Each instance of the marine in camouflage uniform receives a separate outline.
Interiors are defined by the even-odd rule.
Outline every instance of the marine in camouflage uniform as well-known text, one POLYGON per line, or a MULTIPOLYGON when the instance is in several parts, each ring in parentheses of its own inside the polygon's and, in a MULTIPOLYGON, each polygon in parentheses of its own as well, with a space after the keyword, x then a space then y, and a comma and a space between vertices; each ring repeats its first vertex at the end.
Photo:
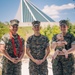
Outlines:
MULTIPOLYGON (((59 55, 54 59, 52 63, 53 71, 53 75, 72 75, 74 71, 74 57, 72 53, 70 53, 69 55, 68 53, 68 58, 65 58, 65 55, 59 55)), ((74 38, 75 37, 71 34, 67 32, 65 36, 64 35, 64 39, 67 43, 67 45, 65 45, 65 49, 68 50, 70 49, 72 44, 75 44, 74 40, 75 42, 74 38)), ((56 34, 53 38, 53 41, 56 41, 56 34)), ((62 25, 64 25, 63 23, 62 25)), ((62 21, 63 21, 63 20, 62 19, 62 21)), ((65 22, 65 24, 66 24, 66 23, 65 22)))
MULTIPOLYGON (((18 63, 14 63, 12 62, 4 56, 3 55, 2 68, 2 75, 21 75, 21 66, 22 64, 20 60, 18 63)), ((13 58, 18 59, 19 57, 14 54, 14 52, 12 44, 12 40, 10 38, 10 34, 8 34, 10 33, 6 34, 3 36, 1 42, 2 40, 5 44, 5 49, 11 58, 13 58)), ((19 54, 20 48, 20 44, 18 38, 19 35, 17 34, 15 35, 13 35, 15 47, 16 47, 16 53, 19 54)), ((25 39, 21 38, 22 44, 22 51, 21 52, 25 52, 23 51, 24 45, 24 40, 25 39)), ((14 19, 14 21, 15 21, 15 20, 14 19)), ((21 53, 21 54, 22 54, 23 53, 21 53)))
MULTIPOLYGON (((28 38, 26 47, 30 49, 30 53, 34 59, 41 60, 44 58, 45 54, 45 52, 48 45, 49 47, 49 42, 48 38, 40 34, 41 35, 37 36, 33 35, 28 38)), ((48 67, 47 65, 48 63, 46 58, 45 60, 42 64, 38 65, 30 59, 29 64, 29 74, 32 75, 48 75, 48 67)))

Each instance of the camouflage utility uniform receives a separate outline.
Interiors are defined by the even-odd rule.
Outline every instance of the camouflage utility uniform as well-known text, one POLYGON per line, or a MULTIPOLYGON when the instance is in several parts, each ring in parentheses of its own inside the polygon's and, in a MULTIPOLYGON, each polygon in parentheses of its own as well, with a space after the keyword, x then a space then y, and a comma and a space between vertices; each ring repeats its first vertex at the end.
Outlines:
MULTIPOLYGON (((53 75, 72 75, 74 71, 74 57, 72 53, 68 55, 68 58, 65 58, 65 55, 58 55, 54 60, 52 64, 53 70, 53 75)), ((75 42, 74 37, 72 34, 68 33, 64 36, 64 39, 67 43, 67 45, 65 45, 65 49, 67 50, 71 48, 71 44, 73 43, 74 40, 75 42)), ((56 34, 53 38, 53 41, 56 41, 56 34)))
MULTIPOLYGON (((3 55, 3 61, 2 65, 3 63, 2 70, 2 75, 21 75, 21 62, 19 62, 16 64, 13 63, 5 57, 3 55)), ((8 54, 13 58, 17 58, 14 54, 14 53, 11 41, 10 36, 9 34, 5 34, 2 38, 1 42, 2 41, 4 41, 6 47, 4 48, 6 49, 8 54)), ((18 54, 20 45, 18 39, 18 34, 16 35, 12 35, 14 36, 14 40, 17 52, 18 54)), ((22 42, 23 47, 24 45, 24 40, 22 39, 21 38, 22 42)), ((22 51, 23 51, 23 50, 22 49, 22 51)))
MULTIPOLYGON (((33 35, 29 37, 27 41, 27 48, 31 49, 30 50, 30 52, 34 59, 39 59, 37 60, 43 59, 45 55, 45 51, 47 47, 48 45, 49 47, 49 42, 48 38, 42 35, 38 36, 33 35)), ((35 63, 30 59, 29 65, 29 69, 30 75, 48 75, 47 62, 47 60, 46 60, 40 65, 38 65, 35 63)))

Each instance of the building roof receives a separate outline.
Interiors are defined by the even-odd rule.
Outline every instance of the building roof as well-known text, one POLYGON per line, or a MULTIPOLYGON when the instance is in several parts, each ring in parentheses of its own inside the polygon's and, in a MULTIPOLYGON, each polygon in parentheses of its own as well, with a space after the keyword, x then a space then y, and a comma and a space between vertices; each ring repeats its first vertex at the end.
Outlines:
POLYGON ((22 22, 31 22, 35 20, 36 21, 37 20, 41 22, 56 22, 54 20, 47 15, 36 6, 31 2, 26 0, 21 0, 19 8, 17 13, 15 19, 17 19, 22 22))

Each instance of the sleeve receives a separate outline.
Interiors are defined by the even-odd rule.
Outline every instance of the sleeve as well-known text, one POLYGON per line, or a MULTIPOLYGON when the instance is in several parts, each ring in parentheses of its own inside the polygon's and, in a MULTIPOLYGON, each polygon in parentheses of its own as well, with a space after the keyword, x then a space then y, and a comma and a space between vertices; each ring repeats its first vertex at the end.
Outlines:
POLYGON ((22 44, 24 48, 25 46, 25 41, 22 37, 21 40, 22 38, 22 44))
POLYGON ((55 41, 56 43, 56 38, 57 34, 53 36, 52 39, 51 43, 55 41))
POLYGON ((5 43, 2 39, 0 42, 0 45, 4 45, 5 43))
POLYGON ((71 38, 72 42, 71 45, 75 45, 75 38, 72 34, 72 40, 71 38))
POLYGON ((27 40, 26 44, 26 48, 30 48, 31 37, 30 39, 30 36, 27 40))
POLYGON ((5 36, 6 35, 3 35, 0 41, 0 44, 6 44, 7 40, 5 36))
POLYGON ((51 45, 49 44, 49 40, 46 36, 46 40, 47 46, 51 45))

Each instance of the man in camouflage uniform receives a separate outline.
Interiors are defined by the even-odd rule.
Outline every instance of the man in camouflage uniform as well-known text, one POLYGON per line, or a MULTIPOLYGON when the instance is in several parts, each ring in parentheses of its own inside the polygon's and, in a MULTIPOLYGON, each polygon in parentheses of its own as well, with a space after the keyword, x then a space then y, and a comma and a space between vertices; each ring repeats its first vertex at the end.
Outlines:
POLYGON ((3 52, 4 57, 3 55, 3 61, 2 66, 3 64, 2 69, 2 75, 21 75, 21 59, 23 58, 24 54, 24 40, 16 33, 18 29, 19 21, 15 19, 13 20, 11 20, 10 23, 10 28, 9 26, 10 32, 7 34, 3 35, 2 39, 0 43, 1 49, 0 47, 2 54, 3 52))
POLYGON ((30 59, 29 64, 29 71, 30 75, 48 75, 48 70, 47 63, 47 59, 46 59, 50 51, 49 46, 49 41, 47 37, 43 35, 40 34, 40 22, 39 21, 35 21, 33 22, 32 22, 34 34, 28 38, 26 48, 26 52, 30 59))
MULTIPOLYGON (((74 43, 75 40, 73 35, 69 33, 68 32, 68 23, 70 23, 66 20, 62 20, 58 23, 60 23, 60 28, 62 35, 63 33, 64 39, 67 43, 67 45, 65 45, 65 48, 68 52, 68 58, 65 58, 65 56, 63 52, 61 50, 58 56, 54 59, 52 63, 53 71, 53 75, 72 75, 74 71, 74 57, 71 51, 73 51, 75 48, 75 41, 74 43), (72 47, 72 45, 73 45, 73 46, 72 47)), ((52 41, 56 41, 56 35, 54 36, 52 41)), ((61 43, 59 42, 57 42, 60 47, 61 45, 61 43)))

